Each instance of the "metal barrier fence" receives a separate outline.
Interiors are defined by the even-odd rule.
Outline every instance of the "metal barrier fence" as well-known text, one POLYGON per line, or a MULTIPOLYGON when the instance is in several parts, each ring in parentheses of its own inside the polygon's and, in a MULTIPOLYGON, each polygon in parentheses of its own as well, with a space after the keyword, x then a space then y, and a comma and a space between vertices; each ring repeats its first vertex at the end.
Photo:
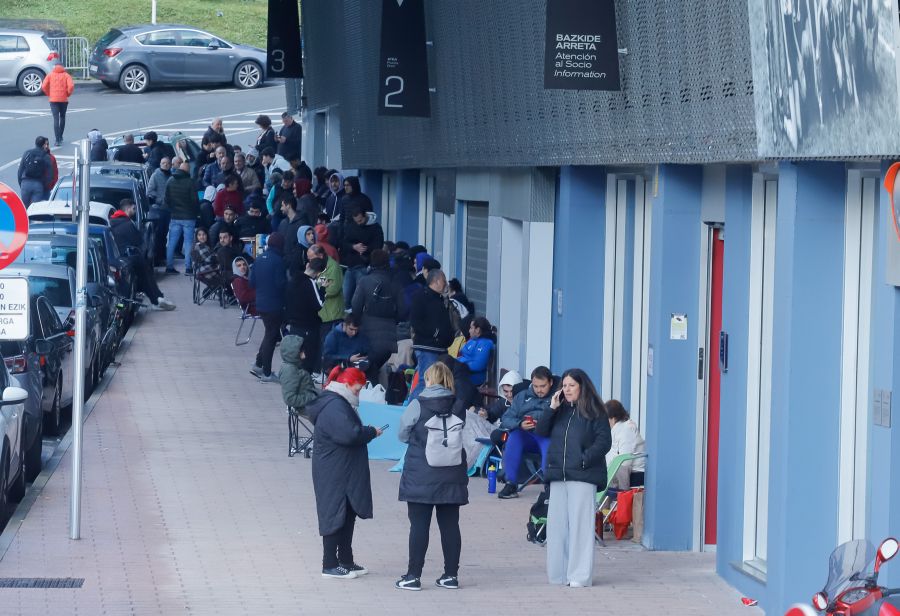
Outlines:
POLYGON ((88 40, 84 37, 61 37, 57 38, 46 38, 49 44, 60 56, 60 61, 66 70, 72 73, 74 77, 85 79, 89 77, 88 71, 90 50, 88 40))

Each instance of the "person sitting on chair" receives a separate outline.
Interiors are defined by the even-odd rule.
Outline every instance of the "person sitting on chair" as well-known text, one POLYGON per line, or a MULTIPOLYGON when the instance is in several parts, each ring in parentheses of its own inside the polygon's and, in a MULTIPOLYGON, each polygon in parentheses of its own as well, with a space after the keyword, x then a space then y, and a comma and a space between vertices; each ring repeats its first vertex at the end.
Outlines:
POLYGON ((469 326, 469 340, 463 346, 457 359, 461 363, 467 366, 470 372, 470 380, 476 387, 486 382, 487 369, 495 343, 493 339, 492 327, 487 318, 480 316, 473 319, 469 326))
POLYGON ((293 335, 286 335, 281 339, 280 350, 282 361, 279 376, 283 399, 287 406, 300 410, 305 408, 310 402, 318 397, 319 391, 316 387, 310 374, 302 367, 302 363, 305 358, 305 353, 303 347, 304 340, 301 336, 293 335))
POLYGON ((208 286, 212 285, 218 282, 220 278, 220 271, 219 262, 215 253, 210 246, 208 242, 208 234, 206 228, 200 227, 195 230, 195 240, 193 248, 191 251, 194 276, 203 283, 208 286))
POLYGON ((332 329, 325 338, 323 357, 323 371, 327 373, 335 366, 349 367, 354 366, 364 371, 368 368, 369 341, 365 334, 360 334, 361 318, 355 314, 348 314, 341 325, 332 329), (365 363, 365 367, 360 366, 365 363))
MULTIPOLYGON (((604 403, 611 429, 612 439, 612 447, 606 455, 606 463, 608 467, 614 458, 623 454, 644 454, 646 450, 644 441, 635 422, 631 420, 629 414, 620 401, 616 400, 610 400, 604 403)), ((643 486, 646 458, 642 457, 637 459, 623 463, 613 480, 613 486, 622 489, 627 489, 631 486, 643 486)))
POLYGON ((547 452, 551 439, 535 434, 534 429, 541 417, 549 408, 552 394, 555 388, 553 375, 547 367, 539 366, 531 372, 531 384, 527 390, 521 392, 514 397, 510 407, 501 418, 501 429, 509 431, 503 457, 503 465, 508 483, 497 496, 502 499, 516 498, 518 494, 518 473, 523 453, 541 453, 541 469, 545 470, 547 452))
POLYGON ((235 296, 239 303, 242 309, 247 309, 248 313, 255 316, 256 312, 255 308, 256 294, 256 290, 249 285, 249 266, 245 257, 239 256, 234 259, 232 263, 232 271, 234 276, 232 279, 232 286, 235 296))
POLYGON ((487 408, 483 408, 478 411, 479 416, 493 424, 497 422, 510 407, 514 396, 514 388, 524 381, 518 372, 514 370, 509 370, 502 377, 498 385, 499 391, 501 395, 491 404, 487 408))

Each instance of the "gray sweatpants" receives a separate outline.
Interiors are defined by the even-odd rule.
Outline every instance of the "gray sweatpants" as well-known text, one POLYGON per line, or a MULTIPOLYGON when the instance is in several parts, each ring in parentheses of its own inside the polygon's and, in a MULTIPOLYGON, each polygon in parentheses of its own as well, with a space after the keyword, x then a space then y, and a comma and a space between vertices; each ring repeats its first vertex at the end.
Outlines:
POLYGON ((574 583, 581 586, 591 586, 592 582, 594 555, 595 504, 596 486, 589 483, 573 481, 556 481, 550 483, 550 493, 547 523, 547 561, 548 577, 551 584, 563 584, 574 583))

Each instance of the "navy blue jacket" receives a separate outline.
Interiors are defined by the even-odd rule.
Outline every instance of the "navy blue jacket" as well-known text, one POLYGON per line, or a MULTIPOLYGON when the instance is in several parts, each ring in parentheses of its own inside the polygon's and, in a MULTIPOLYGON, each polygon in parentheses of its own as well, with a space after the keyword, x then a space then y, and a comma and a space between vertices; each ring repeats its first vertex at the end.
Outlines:
POLYGON ((261 313, 278 312, 284 310, 285 300, 286 274, 284 262, 281 254, 275 248, 269 248, 254 262, 250 270, 249 281, 252 288, 256 289, 256 303, 257 311, 261 313))
POLYGON ((364 334, 360 333, 353 337, 348 336, 343 330, 342 326, 338 325, 326 335, 324 346, 324 357, 326 361, 335 362, 335 363, 347 360, 353 355, 357 355, 367 356, 369 352, 369 343, 368 339, 364 334))

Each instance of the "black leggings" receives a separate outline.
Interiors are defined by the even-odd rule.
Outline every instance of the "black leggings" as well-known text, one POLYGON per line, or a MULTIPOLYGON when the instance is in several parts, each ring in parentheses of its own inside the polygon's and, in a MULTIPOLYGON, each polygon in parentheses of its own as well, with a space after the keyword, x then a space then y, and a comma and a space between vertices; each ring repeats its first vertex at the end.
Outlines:
POLYGON ((282 313, 280 310, 273 312, 258 312, 264 326, 264 334, 256 358, 256 365, 262 368, 264 375, 269 376, 272 371, 272 361, 276 344, 279 340, 282 321, 282 313))
POLYGON ((347 500, 344 525, 335 533, 323 536, 323 569, 328 569, 336 567, 340 564, 345 565, 351 565, 355 563, 352 551, 352 542, 355 524, 356 513, 347 500))
POLYGON ((408 502, 408 515, 410 522, 409 547, 409 561, 407 574, 418 578, 421 577, 429 541, 430 526, 432 515, 432 509, 436 510, 436 515, 441 537, 441 541, 444 560, 444 574, 456 577, 458 573, 461 550, 461 535, 459 525, 459 505, 436 505, 408 502))
POLYGON ((56 141, 60 143, 63 139, 63 135, 65 128, 66 120, 67 102, 51 102, 50 105, 54 123, 54 132, 56 141))

